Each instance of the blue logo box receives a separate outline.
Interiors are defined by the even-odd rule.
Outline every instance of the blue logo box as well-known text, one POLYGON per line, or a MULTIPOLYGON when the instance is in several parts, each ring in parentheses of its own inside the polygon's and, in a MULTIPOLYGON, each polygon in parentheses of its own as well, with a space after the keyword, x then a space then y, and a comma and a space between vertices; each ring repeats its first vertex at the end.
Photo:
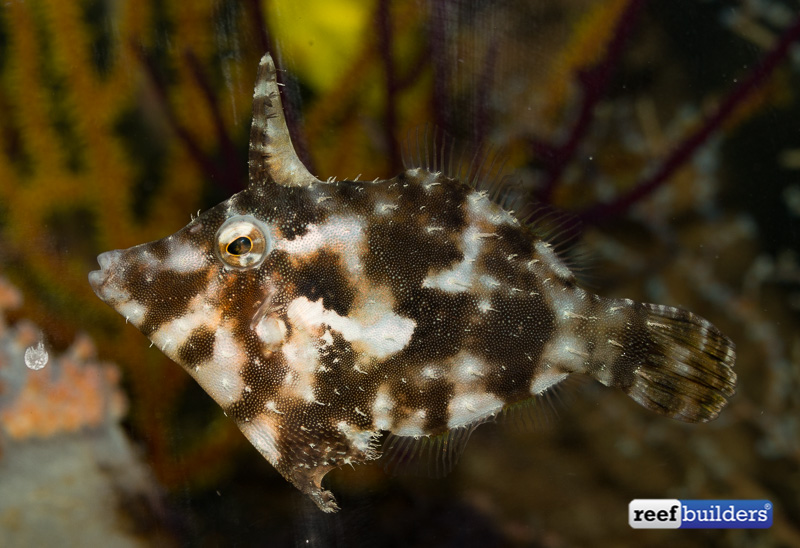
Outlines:
POLYGON ((749 528, 768 528, 772 526, 773 512, 773 504, 767 500, 681 500, 682 508, 682 519, 681 528, 749 528))

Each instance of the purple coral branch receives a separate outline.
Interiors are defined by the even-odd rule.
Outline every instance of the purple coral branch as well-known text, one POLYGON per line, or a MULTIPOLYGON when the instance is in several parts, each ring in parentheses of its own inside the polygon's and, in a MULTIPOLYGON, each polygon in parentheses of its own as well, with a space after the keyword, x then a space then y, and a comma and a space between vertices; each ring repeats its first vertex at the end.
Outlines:
POLYGON ((474 154, 475 157, 482 158, 491 121, 491 114, 489 111, 489 92, 494 82, 494 78, 496 63, 496 58, 498 49, 498 40, 495 35, 490 43, 479 78, 475 96, 475 120, 473 132, 474 154))
MULTIPOLYGON (((450 39, 447 34, 457 18, 450 0, 431 2, 430 23, 427 42, 430 53, 430 62, 433 67, 433 82, 432 113, 435 128, 453 130, 452 121, 445 118, 451 112, 446 106, 448 102, 448 87, 451 76, 451 60, 446 53, 446 47, 450 39)), ((483 64, 477 78, 473 102, 474 114, 474 122, 471 129, 471 141, 474 157, 482 157, 486 138, 491 122, 491 115, 489 107, 489 95, 493 86, 500 38, 494 32, 487 48, 483 64)))
POLYGON ((539 157, 543 158, 547 165, 547 175, 538 198, 543 202, 549 202, 552 194, 561 179, 564 171, 571 161, 590 126, 593 120, 595 107, 604 95, 608 83, 622 53, 627 39, 633 31, 637 17, 646 0, 631 0, 620 17, 613 32, 613 36, 606 49, 605 57, 593 67, 578 74, 579 83, 583 92, 582 104, 577 118, 566 140, 561 144, 556 146, 537 140, 532 140, 531 145, 539 157))
POLYGON ((623 212, 661 186, 681 166, 690 159, 702 144, 718 129, 740 104, 752 94, 770 75, 789 53, 791 45, 800 38, 800 16, 782 35, 773 48, 764 57, 739 86, 735 88, 697 130, 678 145, 652 174, 643 178, 633 189, 611 202, 598 204, 588 208, 579 215, 582 221, 588 224, 598 224, 623 212))
POLYGON ((233 193, 241 190, 241 185, 237 186, 236 181, 231 181, 224 171, 212 162, 210 158, 197 142, 192 134, 179 120, 174 110, 169 103, 167 88, 158 76, 158 72, 151 57, 142 49, 134 45, 134 49, 148 76, 161 103, 169 124, 186 147, 194 161, 200 166, 201 170, 214 180, 219 182, 233 193))
POLYGON ((378 29, 378 42, 379 54, 383 65, 385 76, 386 98, 384 116, 384 128, 386 144, 390 160, 390 167, 392 172, 400 171, 402 164, 399 144, 396 133, 397 120, 396 105, 396 97, 398 90, 398 84, 392 48, 393 33, 389 0, 379 0, 376 15, 376 21, 378 29))
POLYGON ((423 74, 424 68, 430 63, 430 45, 425 41, 415 58, 410 64, 405 74, 398 73, 396 77, 396 88, 399 92, 412 86, 419 81, 423 74))
POLYGON ((184 55, 191 71, 202 92, 212 116, 217 137, 224 158, 226 178, 230 180, 225 186, 237 187, 240 191, 244 186, 244 178, 235 148, 226 128, 219 106, 216 95, 205 74, 195 54, 187 50, 184 55))
POLYGON ((450 78, 450 65, 445 52, 447 41, 446 33, 452 17, 450 7, 450 2, 446 0, 431 2, 431 22, 428 39, 433 69, 433 94, 432 101, 434 125, 443 129, 448 127, 445 118, 447 99, 447 88, 450 78))
POLYGON ((275 58, 277 51, 274 42, 266 24, 265 19, 260 0, 248 0, 247 4, 251 12, 251 19, 254 23, 256 27, 256 34, 258 38, 259 46, 259 55, 262 55, 266 52, 271 52, 275 58))

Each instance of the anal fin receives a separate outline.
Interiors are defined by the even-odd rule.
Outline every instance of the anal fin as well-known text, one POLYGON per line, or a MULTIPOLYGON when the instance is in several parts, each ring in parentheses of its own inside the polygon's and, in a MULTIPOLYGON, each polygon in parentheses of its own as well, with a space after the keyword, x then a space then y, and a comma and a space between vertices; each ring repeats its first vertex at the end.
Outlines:
POLYGON ((570 388, 574 385, 578 385, 584 382, 584 378, 579 375, 570 375, 538 394, 526 399, 507 405, 499 416, 499 421, 505 425, 509 425, 522 431, 536 431, 552 426, 558 418, 560 409, 566 408, 572 399, 570 388))
POLYGON ((404 474, 440 478, 450 473, 459 460, 474 429, 484 421, 478 421, 472 424, 449 430, 437 435, 425 436, 399 436, 391 433, 384 439, 382 450, 383 454, 382 459, 386 471, 392 475, 404 474))

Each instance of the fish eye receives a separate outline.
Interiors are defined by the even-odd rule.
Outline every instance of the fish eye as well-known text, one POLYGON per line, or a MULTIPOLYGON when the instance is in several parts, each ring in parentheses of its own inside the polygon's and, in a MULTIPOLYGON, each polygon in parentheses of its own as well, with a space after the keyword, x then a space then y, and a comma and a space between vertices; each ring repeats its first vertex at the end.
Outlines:
POLYGON ((216 237, 217 242, 216 249, 218 258, 227 266, 240 269, 247 269, 260 265, 271 250, 271 243, 267 227, 260 221, 252 216, 240 216, 232 217, 225 221, 217 232, 216 237))
POLYGON ((245 236, 241 236, 233 241, 227 245, 226 250, 230 255, 237 256, 241 256, 247 253, 251 250, 252 246, 252 242, 249 237, 245 236))

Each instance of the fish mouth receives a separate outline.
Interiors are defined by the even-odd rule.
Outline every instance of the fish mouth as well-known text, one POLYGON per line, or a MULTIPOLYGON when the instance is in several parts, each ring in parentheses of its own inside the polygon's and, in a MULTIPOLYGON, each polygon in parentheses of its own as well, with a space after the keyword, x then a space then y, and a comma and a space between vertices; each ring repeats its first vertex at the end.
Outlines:
POLYGON ((120 257, 122 253, 119 249, 98 254, 97 261, 101 269, 92 271, 88 275, 89 283, 96 295, 103 300, 105 300, 105 289, 109 280, 112 276, 112 272, 116 269, 120 257))
POLYGON ((90 285, 95 293, 100 296, 99 292, 102 285, 106 278, 106 273, 101 270, 95 270, 90 272, 89 271, 88 280, 90 285))

